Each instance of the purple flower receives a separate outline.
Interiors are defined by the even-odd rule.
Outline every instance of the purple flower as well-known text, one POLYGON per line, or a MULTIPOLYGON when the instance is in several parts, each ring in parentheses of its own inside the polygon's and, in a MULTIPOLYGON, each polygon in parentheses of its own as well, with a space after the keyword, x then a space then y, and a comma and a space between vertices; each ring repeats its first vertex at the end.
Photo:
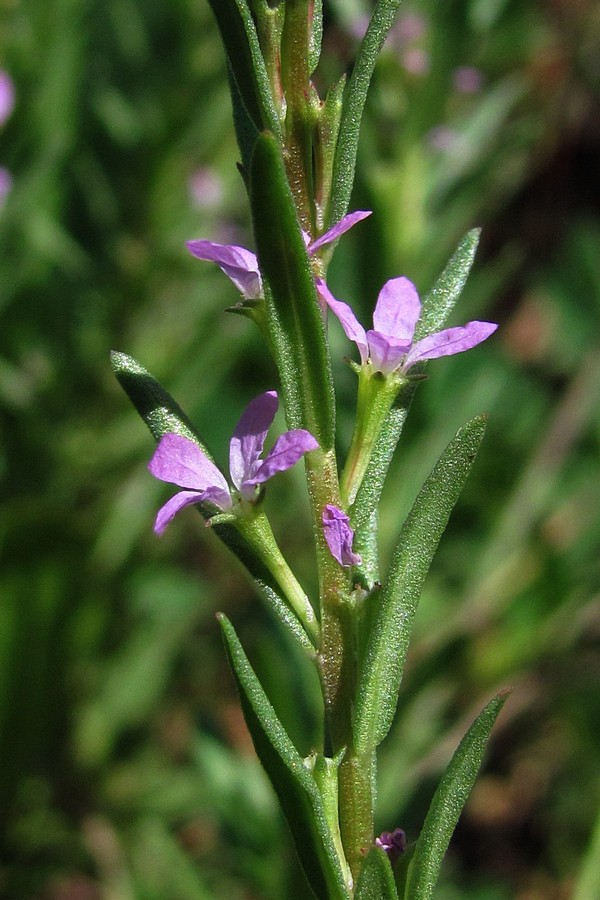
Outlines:
POLYGON ((361 556, 352 551, 354 532, 349 523, 349 517, 338 507, 329 504, 324 507, 322 515, 322 521, 325 539, 332 556, 344 567, 361 564, 361 556))
POLYGON ((401 45, 405 45, 419 40, 425 36, 428 26, 426 18, 422 14, 412 11, 408 11, 399 16, 391 30, 391 36, 401 45))
MULTIPOLYGON (((249 300, 262 298, 263 294, 262 282, 256 254, 240 246, 219 244, 206 240, 193 240, 185 244, 193 256, 202 260, 215 262, 236 286, 244 298, 249 300)), ((335 225, 312 243, 309 238, 305 237, 309 255, 313 255, 321 248, 333 242, 352 227, 359 221, 370 215, 370 211, 359 210, 345 216, 335 225)))
POLYGON ((198 168, 193 172, 188 181, 188 187, 191 198, 196 206, 200 209, 213 210, 218 208, 222 202, 223 198, 223 186, 222 181, 217 173, 207 166, 198 168))
POLYGON ((15 95, 14 86, 12 80, 6 71, 0 69, 0 127, 9 117, 13 108, 15 100, 15 95))
POLYGON ((409 47, 401 54, 401 63, 404 69, 409 73, 413 75, 424 75, 428 73, 430 68, 430 58, 428 53, 423 49, 415 47, 409 47))
POLYGON ((481 89, 483 82, 483 77, 480 70, 472 66, 462 66, 455 69, 452 74, 453 83, 456 90, 461 93, 468 94, 472 94, 476 93, 481 89))
MULTIPOLYGON (((248 404, 237 425, 230 443, 230 470, 231 480, 240 497, 249 502, 256 500, 256 488, 279 472, 289 469, 306 453, 317 448, 319 444, 308 431, 301 429, 287 431, 279 437, 264 459, 260 458, 268 431, 279 405, 276 391, 269 391, 257 397, 248 404)), ((155 477, 183 488, 160 509, 156 518, 154 529, 157 534, 161 534, 178 511, 189 505, 207 501, 226 512, 233 508, 235 498, 223 474, 194 441, 177 434, 169 433, 162 437, 148 467, 155 477)))
POLYGON ((405 851, 406 847, 406 836, 404 830, 397 828, 392 832, 383 832, 380 836, 375 839, 375 845, 383 849, 390 859, 392 863, 398 859, 405 851))
POLYGON ((13 180, 9 171, 4 167, 0 166, 0 209, 2 208, 7 197, 11 190, 13 180))
POLYGON ((443 153, 447 153, 458 150, 463 141, 459 133, 448 125, 440 124, 430 129, 426 136, 426 140, 429 146, 434 150, 443 153))
POLYGON ((472 348, 490 336, 497 328, 496 324, 486 322, 472 321, 466 325, 442 330, 413 343, 414 331, 421 312, 421 305, 416 288, 410 280, 403 276, 386 282, 380 292, 373 316, 374 329, 366 332, 360 324, 347 304, 334 298, 323 280, 317 279, 317 289, 322 301, 328 305, 339 320, 348 338, 357 344, 363 366, 370 361, 375 370, 387 375, 396 370, 406 373, 415 363, 425 360, 458 353, 472 348))

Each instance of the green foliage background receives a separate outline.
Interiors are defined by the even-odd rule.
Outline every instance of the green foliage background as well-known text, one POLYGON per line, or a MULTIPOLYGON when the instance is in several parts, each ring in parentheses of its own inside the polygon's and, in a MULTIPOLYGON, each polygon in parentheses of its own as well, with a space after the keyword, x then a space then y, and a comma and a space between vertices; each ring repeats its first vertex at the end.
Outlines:
MULTIPOLYGON (((200 0, 1 0, 0 63, 16 81, 17 105, 0 134, 0 162, 13 172, 14 186, 0 213, 0 811, 0 895, 10 898, 145 900, 306 897, 284 826, 246 734, 213 615, 220 608, 232 619, 285 725, 303 754, 319 736, 318 689, 295 649, 259 606, 241 572, 190 510, 159 541, 152 533, 153 514, 168 492, 145 471, 153 443, 111 375, 107 352, 117 348, 139 359, 178 399, 223 464, 232 427, 250 397, 276 385, 272 367, 250 322, 223 312, 238 299, 221 272, 188 256, 183 241, 197 237, 250 243, 222 55, 208 5, 200 0), (220 189, 194 198, 188 182, 199 169, 220 189)), ((376 212, 341 243, 331 268, 331 287, 368 317, 383 280, 404 273, 426 291, 467 228, 482 225, 483 245, 454 322, 485 318, 501 322, 497 337, 471 354, 436 362, 418 394, 390 476, 380 516, 384 557, 423 479, 458 426, 482 410, 489 412, 489 434, 426 583, 395 726, 381 749, 380 828, 404 827, 414 841, 439 774, 471 719, 498 688, 513 687, 482 774, 454 838, 439 898, 593 898, 598 846, 591 838, 599 804, 600 706, 600 465, 600 226, 598 216, 598 10, 591 0, 422 0, 404 8, 425 18, 426 31, 408 46, 397 33, 384 52, 368 99, 353 206, 376 212), (462 95, 453 85, 453 71, 466 64, 484 73, 480 91, 462 95), (426 54, 427 72, 410 72, 409 50, 426 54)), ((270 484, 267 506, 285 551, 308 588, 315 580, 300 469, 270 484)), ((354 0, 326 4, 325 55, 317 76, 323 86, 350 63, 356 45, 351 26, 369 4, 354 0)), ((355 377, 342 361, 351 350, 337 325, 331 324, 342 455, 351 434, 355 377)))

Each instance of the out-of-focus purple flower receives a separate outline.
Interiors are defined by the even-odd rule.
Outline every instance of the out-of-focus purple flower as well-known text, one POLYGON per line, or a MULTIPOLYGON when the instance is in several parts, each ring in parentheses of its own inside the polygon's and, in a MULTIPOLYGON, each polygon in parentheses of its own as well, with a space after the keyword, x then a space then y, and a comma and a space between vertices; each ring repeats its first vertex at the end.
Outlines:
MULTIPOLYGON (((202 260, 215 262, 237 287, 245 299, 260 299, 263 295, 262 281, 256 255, 245 248, 234 245, 226 245, 204 240, 193 240, 185 244, 193 256, 202 260)), ((358 222, 371 214, 371 212, 358 210, 345 216, 329 230, 314 241, 306 238, 308 254, 313 255, 323 247, 333 242, 358 222)))
POLYGON ((455 69, 452 75, 453 84, 456 91, 466 94, 475 94, 481 89, 483 82, 483 77, 480 70, 471 66, 462 66, 455 69))
MULTIPOLYGON (((257 488, 276 474, 290 468, 306 453, 317 448, 319 444, 308 431, 301 429, 287 431, 279 437, 264 459, 260 458, 268 431, 279 405, 276 391, 269 391, 257 397, 248 404, 237 425, 230 443, 229 463, 231 480, 240 497, 249 502, 256 500, 257 488)), ((176 513, 188 505, 209 501, 223 511, 231 510, 234 503, 234 496, 223 474, 194 441, 180 435, 169 432, 162 437, 148 467, 155 477, 183 488, 160 509, 156 518, 154 531, 161 535, 176 513)))
POLYGON ((404 830, 397 828, 390 832, 383 832, 380 836, 375 839, 375 845, 384 850, 393 864, 405 851, 406 847, 406 836, 404 830))
POLYGON ((331 553, 341 566, 346 567, 361 564, 361 557, 352 551, 352 545, 355 531, 350 527, 349 518, 342 510, 335 506, 329 504, 324 507, 322 515, 322 521, 325 539, 331 553))
POLYGON ((431 148, 437 151, 444 153, 449 152, 455 149, 461 140, 459 133, 448 125, 438 125, 431 128, 426 137, 426 141, 431 148))
POLYGON ((14 106, 15 98, 15 92, 12 80, 6 71, 0 69, 0 126, 3 125, 10 115, 14 106))
POLYGON ((430 68, 430 58, 428 53, 423 49, 416 47, 409 47, 401 53, 401 62, 404 69, 411 74, 416 75, 426 75, 430 68))
POLYGON ((364 38, 371 18, 367 15, 359 15, 352 18, 346 27, 351 36, 360 41, 364 38))
POLYGON ((188 181, 189 193, 196 207, 200 209, 213 210, 220 205, 223 199, 223 186, 220 178, 211 167, 201 167, 193 172, 188 181))
POLYGON ((13 179, 8 169, 0 166, 0 209, 1 209, 12 187, 13 179))
POLYGON ((422 14, 412 11, 409 11, 399 16, 391 30, 391 35, 394 41, 401 46, 405 46, 423 38, 427 30, 427 20, 422 14))
POLYGON ((496 324, 486 322, 472 321, 466 325, 442 330, 413 343, 414 331, 421 312, 421 305, 417 291, 413 283, 404 276, 386 282, 380 291, 373 315, 374 329, 366 332, 347 304, 334 298, 323 280, 317 279, 317 289, 322 301, 328 305, 339 320, 348 338, 357 344, 363 366, 370 361, 374 370, 387 375, 397 370, 406 373, 417 362, 462 352, 472 348, 490 336, 497 328, 496 324))

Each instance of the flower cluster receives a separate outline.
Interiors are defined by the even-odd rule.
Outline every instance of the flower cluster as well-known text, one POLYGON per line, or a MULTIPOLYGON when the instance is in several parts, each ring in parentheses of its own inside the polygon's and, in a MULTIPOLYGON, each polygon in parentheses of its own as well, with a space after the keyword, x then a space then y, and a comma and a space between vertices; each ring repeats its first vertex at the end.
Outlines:
MULTIPOLYGON (((254 503, 258 495, 258 488, 277 473, 290 468, 306 453, 319 447, 310 432, 300 429, 288 431, 281 435, 265 458, 261 459, 266 436, 278 406, 277 394, 271 390, 252 400, 237 425, 230 443, 230 474, 233 491, 222 473, 197 444, 182 435, 170 433, 163 436, 149 465, 153 476, 183 488, 160 509, 155 522, 155 531, 160 534, 179 510, 191 504, 207 502, 225 512, 234 511, 240 502, 254 503)), ((386 376, 396 373, 405 375, 415 363, 462 352, 474 347, 492 334, 498 326, 488 322, 472 321, 463 326, 448 328, 414 341, 414 334, 421 312, 421 304, 415 285, 406 276, 388 280, 380 291, 373 315, 373 328, 366 332, 348 305, 334 297, 323 279, 316 277, 315 284, 324 314, 328 307, 339 320, 348 338, 358 346, 362 366, 386 376)), ((257 300, 265 296, 257 256, 246 248, 203 240, 188 241, 187 247, 196 258, 216 263, 235 285, 245 300, 257 300)), ((352 550, 354 535, 348 515, 335 505, 327 504, 322 511, 323 534, 331 554, 343 568, 361 564, 361 556, 352 550)), ((359 210, 347 215, 315 241, 304 235, 308 255, 313 256, 369 215, 370 211, 359 210)))

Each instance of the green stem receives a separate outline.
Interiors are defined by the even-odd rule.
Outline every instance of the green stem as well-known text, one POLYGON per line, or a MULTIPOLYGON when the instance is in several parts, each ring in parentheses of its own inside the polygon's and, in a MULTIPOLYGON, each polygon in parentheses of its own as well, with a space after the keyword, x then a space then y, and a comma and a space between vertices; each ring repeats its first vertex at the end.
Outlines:
POLYGON ((354 430, 348 455, 341 479, 341 496, 346 507, 352 506, 369 465, 374 448, 382 427, 404 380, 393 375, 386 376, 374 371, 369 363, 360 367, 358 374, 357 410, 354 430))
POLYGON ((341 840, 345 856, 355 882, 366 852, 373 842, 374 793, 373 789, 374 757, 371 753, 361 757, 355 754, 353 748, 352 713, 356 694, 357 664, 355 621, 357 615, 348 570, 342 568, 332 556, 325 542, 321 518, 326 503, 341 504, 334 455, 316 451, 306 458, 307 476, 317 548, 321 604, 321 638, 318 660, 325 706, 327 755, 343 754, 338 776, 338 812, 341 840))
POLYGON ((285 137, 285 159, 289 182, 302 228, 312 235, 315 230, 315 221, 312 150, 313 114, 310 108, 310 90, 308 65, 309 45, 310 0, 286 0, 281 47, 281 79, 286 102, 285 137))
POLYGON ((376 760, 374 751, 358 756, 350 747, 341 763, 338 774, 339 792, 339 812, 342 842, 346 858, 355 883, 364 859, 374 840, 374 789, 376 760))

